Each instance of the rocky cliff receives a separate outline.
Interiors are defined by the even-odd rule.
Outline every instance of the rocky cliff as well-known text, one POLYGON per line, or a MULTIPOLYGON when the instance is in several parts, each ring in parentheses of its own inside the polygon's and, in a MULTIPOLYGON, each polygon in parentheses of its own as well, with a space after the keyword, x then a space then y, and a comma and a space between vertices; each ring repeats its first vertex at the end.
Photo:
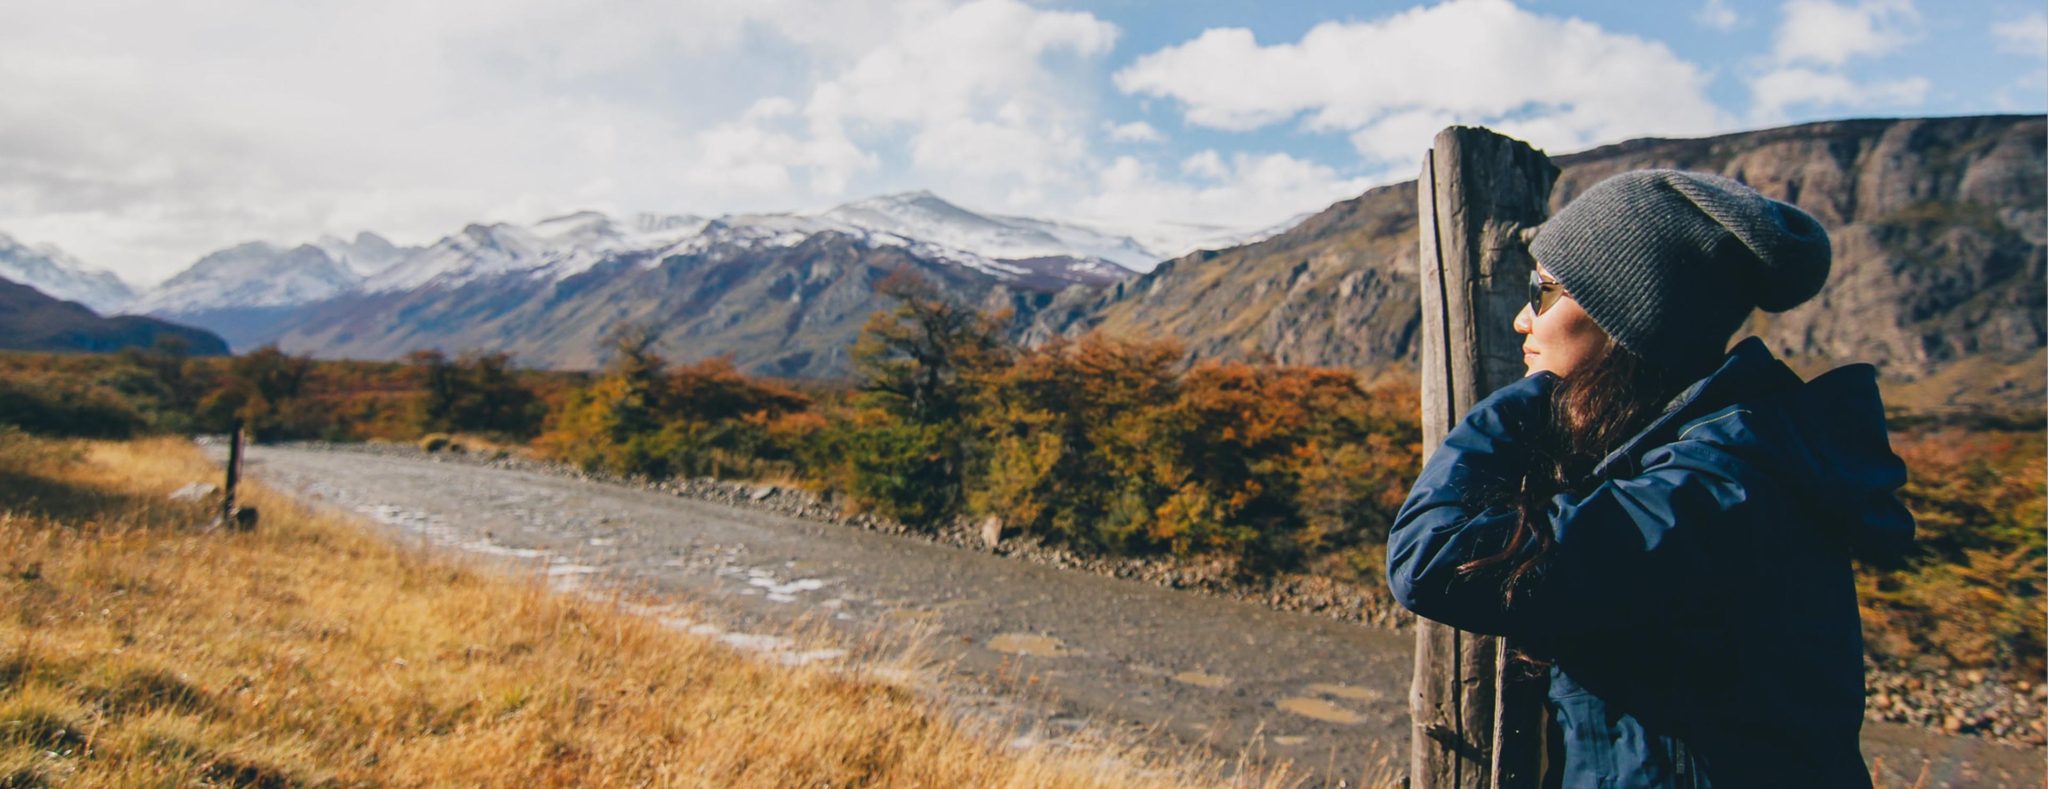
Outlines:
MULTIPOLYGON (((2048 257, 2048 120, 2036 115, 1826 122, 1698 139, 1637 140, 1554 158, 1563 171, 1553 193, 1553 211, 1603 177, 1629 169, 1670 167, 1723 173, 1808 210, 1827 226, 1836 247, 1831 281, 1814 301, 1779 316, 1759 314, 1747 328, 1808 372, 1846 361, 1871 361, 1883 370, 1891 397, 1911 407, 2023 405, 2038 411, 2048 380, 2048 358, 2043 355, 2048 257)), ((1038 314, 1025 335, 1032 340, 1096 328, 1119 334, 1181 337, 1196 356, 1267 356, 1286 363, 1346 366, 1371 371, 1411 370, 1419 349, 1415 186, 1413 181, 1378 188, 1328 209, 1287 232, 1251 246, 1179 257, 1131 283, 1090 291, 1071 288, 1038 314)))

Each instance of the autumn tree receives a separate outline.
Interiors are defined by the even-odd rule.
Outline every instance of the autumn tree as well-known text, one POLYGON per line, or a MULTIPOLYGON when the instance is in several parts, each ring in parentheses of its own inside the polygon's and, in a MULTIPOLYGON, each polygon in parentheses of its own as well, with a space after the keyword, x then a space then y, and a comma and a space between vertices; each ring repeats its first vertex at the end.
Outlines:
POLYGON ((971 509, 1003 518, 1007 526, 1100 550, 1122 551, 1131 548, 1130 538, 1148 528, 1162 491, 1144 464, 1147 414, 1174 401, 1178 387, 1175 369, 1184 355, 1180 345, 1171 341, 1134 342, 1091 333, 1077 341, 1057 340, 1019 355, 1015 363, 989 379, 977 420, 987 458, 969 489, 971 509))
POLYGON ((319 434, 321 421, 317 408, 304 397, 306 384, 313 367, 312 359, 284 353, 274 345, 267 345, 230 360, 225 376, 201 404, 202 415, 213 429, 224 430, 239 421, 256 441, 312 437, 319 434))
POLYGON ((442 432, 452 431, 492 433, 514 438, 530 438, 538 428, 545 409, 532 389, 517 379, 510 354, 502 352, 470 352, 452 362, 439 350, 420 350, 406 356, 421 386, 421 423, 425 431, 442 432))
POLYGON ((1002 334, 1002 316, 986 315, 946 298, 927 282, 901 271, 882 280, 876 288, 897 302, 895 309, 877 314, 868 321, 851 353, 861 391, 859 404, 867 413, 841 439, 848 467, 847 482, 854 496, 890 516, 918 525, 933 525, 959 512, 972 438, 970 422, 977 389, 988 375, 1008 364, 1011 351, 1002 334))

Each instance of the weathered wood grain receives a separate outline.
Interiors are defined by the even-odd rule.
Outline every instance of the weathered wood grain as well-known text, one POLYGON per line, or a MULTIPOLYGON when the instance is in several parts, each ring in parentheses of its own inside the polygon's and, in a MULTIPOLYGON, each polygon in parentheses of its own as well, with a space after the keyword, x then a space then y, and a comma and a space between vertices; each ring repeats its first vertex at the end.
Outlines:
MULTIPOLYGON (((1522 375, 1519 337, 1511 324, 1525 299, 1525 279, 1532 265, 1520 235, 1546 218, 1549 193, 1559 171, 1542 153, 1521 142, 1478 127, 1450 127, 1439 133, 1425 159, 1418 187, 1422 316, 1422 421, 1425 458, 1473 403, 1522 375)), ((1413 729, 1409 784, 1418 787, 1528 786, 1537 776, 1542 727, 1542 685, 1527 680, 1501 681, 1527 673, 1505 671, 1509 652, 1499 639, 1464 632, 1433 622, 1419 619, 1410 706, 1413 729)))

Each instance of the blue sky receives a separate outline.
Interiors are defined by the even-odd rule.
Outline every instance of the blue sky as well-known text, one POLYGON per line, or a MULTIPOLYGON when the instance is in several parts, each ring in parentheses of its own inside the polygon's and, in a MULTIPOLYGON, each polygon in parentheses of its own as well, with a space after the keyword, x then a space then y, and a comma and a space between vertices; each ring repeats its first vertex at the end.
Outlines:
POLYGON ((59 247, 138 282, 164 278, 212 249, 255 238, 290 243, 370 228, 404 243, 427 243, 472 221, 528 222, 577 209, 698 214, 817 208, 873 194, 925 188, 978 210, 1092 221, 1162 247, 1209 228, 1257 229, 1414 173, 1416 156, 1445 123, 1487 123, 1557 154, 1644 135, 1699 135, 1830 118, 2048 110, 2048 14, 2038 2, 1893 0, 1297 2, 1081 2, 1009 0, 465 0, 284 4, 259 0, 76 1, 13 6, 0 37, 0 233, 59 247))

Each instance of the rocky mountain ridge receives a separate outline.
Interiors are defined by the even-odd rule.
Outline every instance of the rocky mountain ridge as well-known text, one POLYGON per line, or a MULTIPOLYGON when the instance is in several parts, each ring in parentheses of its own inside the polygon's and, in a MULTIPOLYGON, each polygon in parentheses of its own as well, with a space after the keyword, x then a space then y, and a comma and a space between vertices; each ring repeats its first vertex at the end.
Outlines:
MULTIPOLYGON (((1836 253, 1830 282, 1814 300, 1785 314, 1756 316, 1739 336, 1754 332, 1807 373, 1850 360, 1876 363, 1899 398, 1920 405, 2040 403, 2044 388, 2044 300, 2048 300, 2048 183, 2044 183, 2048 121, 2041 116, 1976 117, 1834 121, 1693 139, 1645 139, 1554 157, 1562 171, 1552 195, 1552 211, 1607 175, 1633 169, 1667 167, 1724 173, 1809 210, 1829 229, 1836 253)), ((1277 236, 1244 247, 1184 255, 1129 283, 1092 291, 1070 290, 1039 311, 1024 336, 1029 340, 1096 329, 1124 335, 1180 337, 1196 357, 1266 357, 1285 363, 1343 366, 1391 374, 1410 375, 1420 349, 1415 184, 1411 181, 1377 188, 1336 205, 1277 236)))

